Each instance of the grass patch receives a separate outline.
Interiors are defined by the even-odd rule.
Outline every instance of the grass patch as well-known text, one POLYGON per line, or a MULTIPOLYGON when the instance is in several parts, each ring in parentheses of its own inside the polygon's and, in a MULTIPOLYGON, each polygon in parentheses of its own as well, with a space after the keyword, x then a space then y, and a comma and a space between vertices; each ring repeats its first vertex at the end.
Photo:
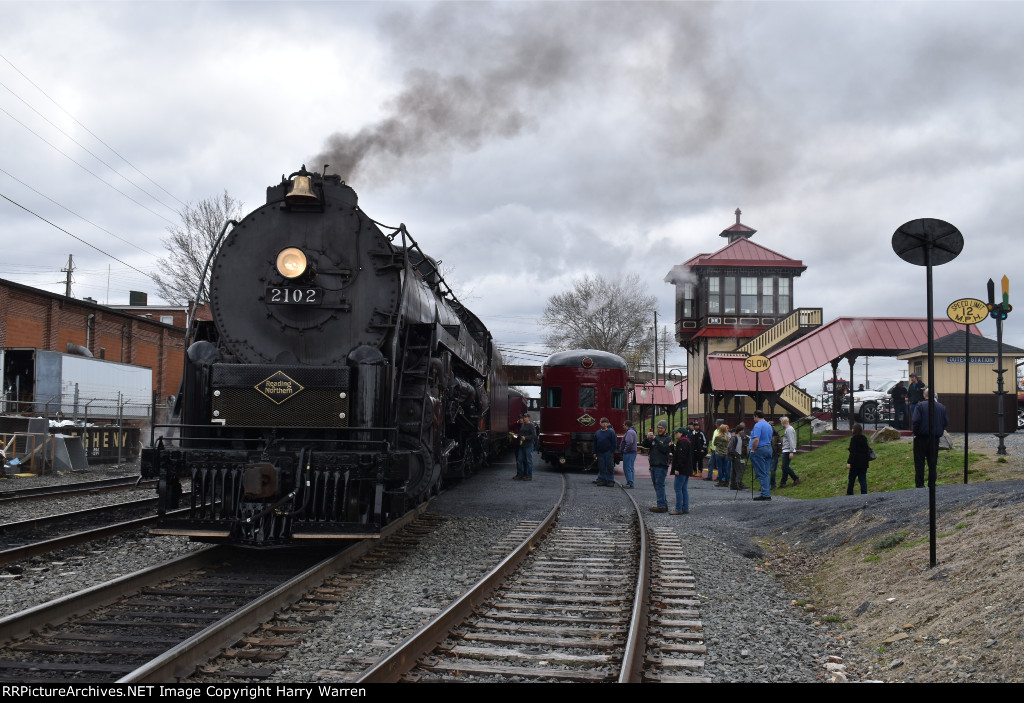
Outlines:
MULTIPOLYGON (((789 485, 778 493, 790 497, 808 499, 831 497, 846 494, 848 471, 846 467, 850 437, 843 437, 806 454, 799 454, 791 461, 791 466, 802 482, 797 486, 789 485)), ((914 488, 914 468, 912 442, 870 443, 878 458, 872 461, 867 473, 868 490, 873 493, 914 488)), ((939 451, 937 469, 937 485, 963 484, 963 451, 939 451)), ((968 472, 974 482, 987 480, 984 471, 969 468, 986 457, 981 453, 968 452, 968 472)), ((743 480, 749 481, 750 471, 748 458, 743 480)), ((781 481, 781 459, 776 479, 781 481)), ((860 484, 855 482, 854 490, 859 496, 860 484)))
POLYGON ((904 530, 893 535, 889 535, 873 545, 875 549, 880 551, 894 548, 903 542, 908 534, 904 530))
POLYGON ((956 530, 959 530, 964 529, 968 527, 968 523, 964 522, 959 522, 955 527, 956 530))
POLYGON ((821 618, 821 621, 831 623, 840 623, 844 621, 843 617, 839 615, 828 615, 821 618))
POLYGON ((881 556, 877 554, 873 554, 864 558, 862 562, 869 563, 878 562, 881 558, 881 556))

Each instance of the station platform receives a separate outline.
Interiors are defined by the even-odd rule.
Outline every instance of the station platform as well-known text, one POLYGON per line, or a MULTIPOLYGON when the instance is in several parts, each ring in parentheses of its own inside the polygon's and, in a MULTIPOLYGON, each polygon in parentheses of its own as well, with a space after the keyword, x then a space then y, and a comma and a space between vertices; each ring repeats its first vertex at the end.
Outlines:
MULTIPOLYGON (((634 467, 636 479, 641 477, 650 478, 650 471, 649 456, 642 454, 638 454, 634 467)), ((616 479, 624 479, 621 461, 614 466, 616 479)), ((596 461, 592 468, 587 472, 597 474, 596 461)), ((702 478, 707 478, 709 469, 705 468, 702 473, 702 478)), ((695 475, 692 480, 698 480, 695 475)), ((716 472, 713 478, 718 477, 716 472)), ((707 459, 704 464, 708 464, 707 459)), ((535 460, 535 469, 537 465, 535 460)))

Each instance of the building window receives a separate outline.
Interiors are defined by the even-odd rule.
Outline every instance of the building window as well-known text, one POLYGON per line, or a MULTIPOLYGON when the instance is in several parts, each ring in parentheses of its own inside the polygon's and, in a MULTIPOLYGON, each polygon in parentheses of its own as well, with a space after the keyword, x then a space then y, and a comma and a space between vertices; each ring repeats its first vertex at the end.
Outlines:
POLYGON ((740 280, 740 310, 741 314, 756 314, 758 311, 758 278, 754 277, 742 277, 740 280))
POLYGON ((562 395, 560 387, 550 387, 547 389, 546 408, 561 408, 561 397, 562 395))
POLYGON ((779 314, 788 314, 791 310, 790 280, 787 278, 779 278, 777 282, 778 284, 778 302, 779 300, 778 310, 779 314))
POLYGON ((682 316, 685 318, 691 318, 695 317, 695 286, 692 282, 683 283, 683 311, 682 316))
POLYGON ((579 389, 579 409, 591 409, 596 408, 596 388, 592 386, 581 386, 579 389))
POLYGON ((625 408, 625 390, 620 388, 613 388, 611 391, 611 408, 614 409, 620 410, 625 408))
POLYGON ((736 296, 736 277, 724 277, 723 281, 724 307, 723 313, 728 314, 736 314, 737 305, 736 296))
POLYGON ((707 279, 708 287, 708 314, 717 314, 721 313, 721 301, 719 285, 720 279, 716 277, 707 279))
POLYGON ((762 279, 761 313, 769 315, 774 313, 773 284, 774 279, 769 277, 762 279))
POLYGON ((173 324, 174 320, 172 315, 160 315, 160 322, 166 324, 173 324))

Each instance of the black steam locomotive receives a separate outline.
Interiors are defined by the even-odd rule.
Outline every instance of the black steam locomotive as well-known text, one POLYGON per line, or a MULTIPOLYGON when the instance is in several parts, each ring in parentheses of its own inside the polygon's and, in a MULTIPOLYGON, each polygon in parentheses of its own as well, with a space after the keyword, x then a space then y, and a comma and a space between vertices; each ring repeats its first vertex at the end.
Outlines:
POLYGON ((267 189, 267 203, 240 221, 219 243, 210 275, 209 298, 213 321, 191 325, 176 424, 162 427, 152 447, 143 450, 142 474, 159 480, 159 534, 189 535, 197 539, 263 546, 369 536, 435 492, 445 478, 466 476, 508 442, 507 389, 500 356, 486 326, 456 299, 438 271, 437 262, 423 253, 403 225, 386 235, 358 206, 356 193, 337 176, 307 172, 304 168, 267 189), (187 518, 166 515, 181 502, 181 478, 192 479, 187 518))

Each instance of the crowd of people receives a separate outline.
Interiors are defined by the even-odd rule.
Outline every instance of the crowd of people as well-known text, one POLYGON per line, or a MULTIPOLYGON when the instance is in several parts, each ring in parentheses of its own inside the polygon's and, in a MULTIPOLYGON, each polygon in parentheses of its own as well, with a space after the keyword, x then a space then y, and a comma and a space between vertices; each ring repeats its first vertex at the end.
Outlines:
MULTIPOLYGON (((691 478, 715 482, 715 486, 744 491, 747 487, 743 482, 745 460, 749 459, 760 490, 754 501, 771 501, 771 490, 801 483, 792 466, 797 446, 796 430, 785 415, 778 420, 779 428, 758 409, 749 435, 743 421, 731 428, 719 419, 709 440, 695 419, 669 433, 667 421, 661 419, 641 442, 632 422, 627 420, 620 440, 606 416, 600 419, 600 429, 594 435, 593 456, 598 472, 595 485, 614 487, 615 453, 621 454, 626 489, 635 487, 635 461, 641 446, 648 452, 651 479, 655 488, 656 504, 649 509, 654 513, 688 514, 690 507, 688 483, 691 478), (670 473, 673 478, 674 508, 669 510, 666 482, 670 473), (776 478, 781 462, 781 479, 777 487, 776 478), (705 457, 707 461, 707 473, 704 477, 705 457)), ((906 389, 901 380, 892 390, 895 425, 899 428, 909 423, 914 435, 915 486, 925 486, 924 467, 929 467, 928 485, 935 482, 938 441, 949 423, 945 407, 935 399, 934 429, 929 427, 929 390, 913 373, 906 389)), ((847 459, 848 478, 847 495, 851 495, 858 482, 862 493, 867 493, 867 472, 874 455, 861 424, 853 424, 847 459)), ((531 481, 533 471, 533 453, 538 447, 539 434, 528 413, 521 415, 519 433, 513 435, 516 448, 517 470, 514 480, 531 481)))

